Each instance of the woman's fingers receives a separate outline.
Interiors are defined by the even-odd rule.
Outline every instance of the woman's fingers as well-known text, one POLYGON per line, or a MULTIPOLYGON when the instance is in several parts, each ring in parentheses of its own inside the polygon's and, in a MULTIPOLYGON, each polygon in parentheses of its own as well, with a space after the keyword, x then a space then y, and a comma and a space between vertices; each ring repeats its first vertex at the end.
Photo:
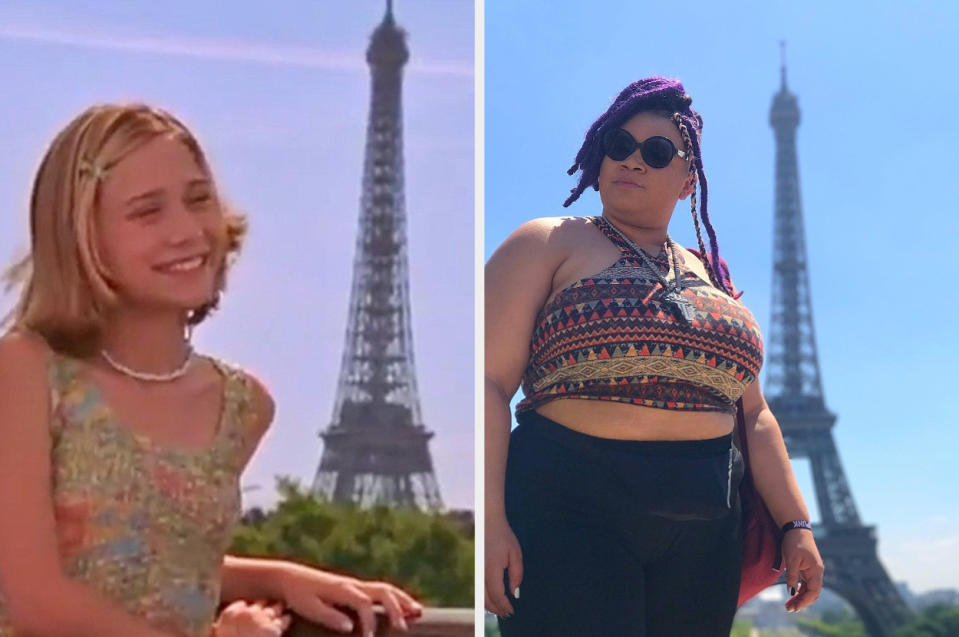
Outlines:
POLYGON ((241 637, 241 630, 245 621, 245 617, 248 612, 249 606, 245 600, 236 600, 223 609, 216 621, 216 637, 241 637))
POLYGON ((404 590, 395 587, 391 587, 393 592, 398 599, 400 605, 406 618, 413 618, 422 616, 423 606, 404 590))
POLYGON ((810 573, 808 576, 804 574, 800 580, 800 585, 796 596, 790 601, 792 602, 791 609, 797 611, 814 603, 819 597, 821 593, 823 585, 823 577, 821 573, 810 573))
POLYGON ((264 601, 259 600, 250 604, 244 600, 237 600, 226 607, 216 622, 216 637, 280 637, 290 624, 290 616, 281 616, 282 604, 268 604, 264 601))
POLYGON ((404 631, 408 631, 408 627, 404 617, 404 613, 398 597, 395 593, 395 589, 391 585, 384 583, 377 583, 370 586, 373 590, 373 599, 381 603, 389 616, 391 625, 404 631))
MULTIPOLYGON (((360 635, 367 637, 375 634, 375 617, 372 606, 373 602, 369 595, 362 590, 363 582, 354 578, 324 574, 332 582, 313 592, 308 589, 296 593, 297 600, 294 604, 288 596, 287 603, 299 613, 312 620, 320 621, 311 615, 312 609, 317 607, 317 603, 321 603, 325 608, 330 608, 334 605, 353 609, 357 614, 361 628, 360 635), (299 594, 303 596, 302 601, 299 594)), ((344 614, 343 619, 348 619, 344 614)))
POLYGON ((823 568, 817 565, 813 559, 813 566, 796 569, 801 573, 797 576, 797 590, 796 594, 786 601, 786 606, 787 610, 794 612, 811 605, 819 598, 823 587, 823 568))
POLYGON ((522 552, 517 542, 510 547, 508 555, 509 557, 508 567, 509 583, 509 589, 515 598, 519 598, 519 587, 521 583, 523 575, 522 552))
POLYGON ((507 616, 513 614, 513 608, 505 594, 504 573, 506 559, 497 559, 492 555, 487 561, 485 576, 486 595, 489 602, 488 609, 492 612, 500 616, 507 616))
POLYGON ((264 614, 272 619, 277 618, 283 613, 284 608, 282 602, 269 602, 266 600, 259 599, 253 602, 251 606, 259 608, 264 614))
POLYGON ((816 546, 812 535, 804 531, 796 531, 787 534, 783 541, 782 550, 787 563, 786 580, 787 588, 790 595, 785 604, 787 610, 795 612, 814 603, 821 593, 823 585, 824 564, 816 546))
POLYGON ((224 608, 220 615, 222 617, 226 617, 233 618, 238 616, 245 612, 246 608, 248 607, 248 603, 244 600, 237 600, 232 602, 224 608))
POLYGON ((787 590, 791 591, 794 589, 798 589, 800 576, 801 556, 797 555, 787 562, 786 575, 786 582, 787 590))
MULTIPOLYGON (((306 619, 340 632, 349 633, 353 631, 354 623, 348 616, 323 601, 319 597, 312 595, 298 603, 296 610, 306 619)), ((365 632, 361 634, 366 636, 365 632)))
POLYGON ((275 617, 281 617, 284 612, 284 608, 282 603, 276 602, 267 606, 266 605, 266 610, 271 613, 275 617))
POLYGON ((484 586, 484 608, 488 611, 492 613, 496 614, 496 611, 492 603, 488 592, 488 588, 484 586))
POLYGON ((422 613, 422 605, 401 589, 387 582, 363 582, 362 588, 374 601, 381 602, 390 617, 391 625, 407 630, 406 619, 419 617, 422 613))
POLYGON ((348 606, 357 612, 361 626, 361 634, 365 637, 373 637, 375 634, 376 624, 376 620, 373 608, 373 601, 371 597, 362 590, 355 583, 338 589, 329 596, 344 605, 348 606))
POLYGON ((808 585, 804 580, 800 579, 796 588, 796 594, 789 599, 786 604, 787 608, 790 612, 797 612, 812 602, 812 600, 807 601, 808 585))

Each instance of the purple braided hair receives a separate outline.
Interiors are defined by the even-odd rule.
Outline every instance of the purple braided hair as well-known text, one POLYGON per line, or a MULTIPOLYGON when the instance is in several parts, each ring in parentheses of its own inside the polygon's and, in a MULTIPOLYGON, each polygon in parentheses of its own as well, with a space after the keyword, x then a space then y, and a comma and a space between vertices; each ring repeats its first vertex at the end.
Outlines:
POLYGON ((691 206, 695 229, 700 246, 699 255, 714 285, 733 295, 728 269, 720 257, 716 234, 708 215, 708 186, 701 157, 700 140, 703 123, 702 117, 691 106, 692 98, 686 94, 682 83, 677 80, 654 76, 633 82, 622 90, 607 110, 590 127, 571 167, 567 172, 570 176, 581 170, 580 180, 563 205, 568 208, 589 186, 598 191, 598 177, 604 154, 601 141, 603 134, 607 129, 620 126, 637 113, 647 111, 657 112, 676 123, 685 140, 686 150, 692 154, 691 173, 695 172, 702 194, 702 220, 705 225, 710 245, 707 253, 701 237, 696 208, 695 191, 692 196, 691 206))

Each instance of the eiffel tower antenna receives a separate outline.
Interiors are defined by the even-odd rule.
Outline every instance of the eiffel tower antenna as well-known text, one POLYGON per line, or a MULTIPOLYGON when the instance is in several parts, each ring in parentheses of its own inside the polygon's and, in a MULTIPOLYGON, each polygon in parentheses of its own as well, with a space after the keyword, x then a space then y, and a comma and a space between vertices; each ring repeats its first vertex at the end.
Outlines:
POLYGON ((423 426, 414 365, 409 285, 401 119, 402 69, 409 57, 405 32, 394 23, 391 0, 387 0, 386 14, 373 33, 366 57, 371 69, 371 99, 367 131, 358 235, 356 242, 347 333, 331 424, 321 435, 325 444, 312 489, 317 496, 337 502, 349 502, 365 507, 383 505, 435 510, 443 507, 427 443, 433 435, 423 426))
POLYGON ((780 40, 781 66, 781 78, 782 90, 785 90, 787 86, 786 77, 786 44, 784 40, 780 40))
POLYGON ((781 88, 773 97, 770 119, 776 142, 776 159, 773 280, 770 337, 768 341, 765 393, 770 407, 780 424, 790 457, 809 458, 821 519, 815 529, 818 546, 825 563, 825 586, 840 594, 854 607, 871 637, 888 637, 896 627, 908 619, 911 613, 878 558, 875 528, 861 522, 831 431, 837 417, 826 408, 816 346, 799 182, 796 135, 800 119, 797 97, 787 90, 784 43, 780 43, 783 59, 781 88))

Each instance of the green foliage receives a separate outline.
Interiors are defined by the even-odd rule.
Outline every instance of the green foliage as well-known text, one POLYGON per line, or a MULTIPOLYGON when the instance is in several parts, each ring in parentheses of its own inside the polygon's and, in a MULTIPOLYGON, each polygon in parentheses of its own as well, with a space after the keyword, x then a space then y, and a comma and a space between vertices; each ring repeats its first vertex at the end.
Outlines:
POLYGON ((867 637, 864 625, 854 612, 844 608, 845 609, 824 611, 819 618, 811 618, 797 617, 797 624, 802 630, 804 634, 813 637, 867 637))
POLYGON ((749 637, 749 632, 752 627, 752 623, 750 621, 742 619, 736 619, 733 624, 730 637, 749 637))
POLYGON ((381 508, 364 510, 348 505, 336 505, 316 499, 291 479, 278 478, 278 489, 282 497, 276 509, 259 520, 251 520, 238 526, 229 551, 236 555, 282 558, 357 577, 389 581, 402 587, 428 606, 473 607, 473 584, 474 544, 471 531, 443 514, 428 514, 413 510, 381 508))
POLYGON ((936 604, 926 608, 908 623, 895 631, 892 637, 953 637, 959 635, 959 607, 936 604))

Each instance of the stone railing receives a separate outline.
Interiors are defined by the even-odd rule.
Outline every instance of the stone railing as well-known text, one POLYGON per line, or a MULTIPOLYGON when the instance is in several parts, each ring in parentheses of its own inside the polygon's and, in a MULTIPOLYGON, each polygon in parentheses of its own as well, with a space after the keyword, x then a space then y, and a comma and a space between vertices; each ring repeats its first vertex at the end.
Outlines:
MULTIPOLYGON (((409 632, 390 628, 388 618, 384 611, 378 608, 376 613, 377 623, 375 637, 473 637, 474 633, 475 611, 469 608, 425 608, 422 617, 409 622, 409 632)), ((294 616, 294 620, 289 630, 285 633, 285 637, 343 637, 344 633, 331 630, 294 616)), ((353 615, 355 627, 353 635, 361 635, 359 624, 353 615)))

